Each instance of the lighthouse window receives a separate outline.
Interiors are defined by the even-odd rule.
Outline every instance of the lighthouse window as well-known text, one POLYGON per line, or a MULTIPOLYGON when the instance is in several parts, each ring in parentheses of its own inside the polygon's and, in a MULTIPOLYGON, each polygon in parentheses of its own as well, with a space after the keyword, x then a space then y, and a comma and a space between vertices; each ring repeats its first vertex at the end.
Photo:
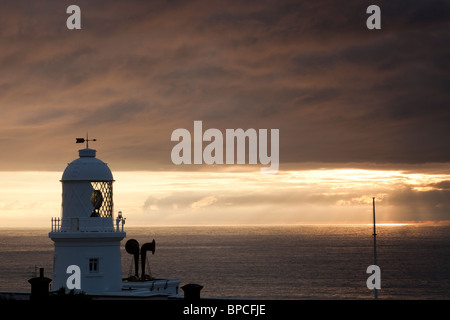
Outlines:
POLYGON ((106 182, 90 182, 94 190, 90 198, 93 210, 90 217, 112 217, 113 206, 112 195, 112 181, 106 182))
POLYGON ((98 272, 99 270, 99 259, 97 258, 90 258, 89 261, 89 272, 98 272))
POLYGON ((94 191, 91 196, 90 200, 94 208, 92 215, 93 216, 99 216, 99 209, 101 208, 103 201, 103 199, 102 194, 100 190, 94 190, 94 191))

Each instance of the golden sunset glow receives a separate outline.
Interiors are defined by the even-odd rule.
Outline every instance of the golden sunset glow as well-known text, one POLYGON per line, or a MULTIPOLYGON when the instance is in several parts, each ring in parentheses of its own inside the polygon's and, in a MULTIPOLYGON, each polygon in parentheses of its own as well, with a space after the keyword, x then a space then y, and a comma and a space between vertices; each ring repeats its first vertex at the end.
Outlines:
MULTIPOLYGON (((186 225, 274 224, 323 223, 371 223, 372 197, 376 197, 379 223, 389 225, 412 221, 409 202, 402 203, 397 199, 407 194, 416 208, 422 195, 437 190, 440 182, 450 179, 450 175, 406 173, 399 171, 367 170, 357 169, 320 169, 322 170, 282 171, 275 175, 262 175, 259 170, 243 172, 150 172, 146 171, 132 172, 114 172, 114 203, 115 213, 122 210, 129 226, 148 225, 186 225)), ((60 172, 1 172, 2 185, 0 189, 3 226, 48 226, 51 217, 59 217, 61 202, 60 172)), ((438 208, 445 205, 444 199, 429 204, 425 198, 421 204, 426 207, 433 206, 438 208)), ((427 211, 415 212, 421 217, 418 221, 426 221, 427 211)))

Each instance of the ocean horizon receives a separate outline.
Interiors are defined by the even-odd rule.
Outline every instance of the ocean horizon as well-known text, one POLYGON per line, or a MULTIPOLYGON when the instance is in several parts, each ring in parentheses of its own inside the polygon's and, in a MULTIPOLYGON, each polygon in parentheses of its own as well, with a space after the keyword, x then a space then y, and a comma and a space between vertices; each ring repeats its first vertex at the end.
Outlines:
MULTIPOLYGON (((127 237, 121 242, 122 264, 122 276, 126 278, 133 273, 133 257, 126 252, 124 247, 127 240, 136 239, 142 244, 156 240, 156 253, 149 256, 150 274, 156 278, 178 278, 181 286, 190 283, 203 285, 202 297, 257 299, 310 300, 373 299, 374 293, 366 287, 367 267, 373 264, 373 230, 371 225, 279 225, 275 226, 228 226, 126 227, 127 237)), ((430 225, 425 224, 377 225, 377 264, 381 270, 381 288, 378 292, 378 299, 400 300, 411 299, 436 300, 450 299, 450 225, 430 225)), ((39 268, 44 268, 46 277, 52 278, 53 258, 53 243, 48 237, 49 228, 0 228, 0 291, 29 292, 30 286, 27 280, 38 274, 39 268)))

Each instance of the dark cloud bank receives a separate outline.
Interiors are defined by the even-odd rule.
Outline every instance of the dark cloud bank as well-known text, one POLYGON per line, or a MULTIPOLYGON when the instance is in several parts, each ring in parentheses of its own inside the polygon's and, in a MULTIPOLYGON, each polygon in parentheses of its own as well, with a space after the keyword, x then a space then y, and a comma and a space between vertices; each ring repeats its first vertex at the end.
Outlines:
POLYGON ((76 1, 82 11, 82 31, 68 31, 65 26, 67 1, 0 2, 0 106, 2 113, 0 143, 5 152, 0 163, 0 170, 58 170, 75 156, 73 140, 88 131, 98 139, 99 156, 123 170, 147 169, 151 170, 172 169, 170 133, 177 128, 192 129, 193 120, 202 120, 205 128, 280 128, 280 168, 289 163, 294 169, 305 163, 331 163, 336 166, 347 163, 413 164, 450 162, 450 90, 449 1, 379 1, 382 12, 382 30, 368 31, 365 25, 369 1, 76 1))

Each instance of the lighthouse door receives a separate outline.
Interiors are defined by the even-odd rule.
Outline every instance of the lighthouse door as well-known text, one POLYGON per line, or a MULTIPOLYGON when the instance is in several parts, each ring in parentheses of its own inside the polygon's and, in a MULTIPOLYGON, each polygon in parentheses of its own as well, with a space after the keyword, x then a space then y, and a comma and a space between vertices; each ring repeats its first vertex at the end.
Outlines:
POLYGON ((71 232, 79 231, 79 218, 71 218, 71 222, 70 227, 71 232))

